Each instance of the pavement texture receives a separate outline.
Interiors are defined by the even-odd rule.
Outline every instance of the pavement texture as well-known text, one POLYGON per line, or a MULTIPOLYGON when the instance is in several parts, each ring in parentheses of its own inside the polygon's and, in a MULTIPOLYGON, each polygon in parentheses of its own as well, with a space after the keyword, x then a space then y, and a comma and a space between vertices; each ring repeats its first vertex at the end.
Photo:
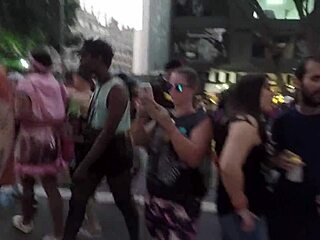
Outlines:
MULTIPOLYGON (((26 235, 13 228, 11 221, 13 215, 20 214, 20 202, 12 199, 5 204, 0 204, 0 240, 41 240, 44 235, 52 232, 52 223, 47 204, 46 196, 41 186, 37 185, 35 191, 38 202, 38 209, 35 221, 35 226, 34 231, 30 234, 26 235)), ((120 212, 114 204, 112 194, 110 193, 106 184, 103 183, 98 189, 96 195, 97 204, 96 209, 97 216, 101 224, 103 233, 101 238, 95 240, 129 240, 128 234, 126 228, 123 218, 120 212)), ((203 203, 202 210, 202 214, 199 223, 199 229, 198 240, 221 240, 218 219, 216 214, 215 195, 215 177, 213 177, 212 187, 203 203)), ((139 175, 134 179, 132 189, 134 195, 139 209, 141 230, 141 240, 151 240, 144 223, 143 204, 143 197, 146 193, 145 184, 145 176, 144 171, 140 171, 139 175)), ((68 200, 70 197, 70 191, 66 186, 59 189, 64 199, 64 208, 65 216, 67 215, 68 207, 68 200)))
MULTIPOLYGON (((18 201, 12 201, 9 205, 0 207, 0 240, 40 240, 46 234, 52 232, 52 224, 47 205, 47 200, 43 197, 38 197, 38 208, 37 215, 35 219, 35 227, 33 233, 26 235, 21 233, 12 227, 11 220, 12 216, 20 213, 20 205, 18 201)), ((101 224, 103 231, 103 236, 99 239, 121 240, 125 240, 129 239, 126 229, 124 221, 117 207, 112 203, 98 203, 96 208, 97 210, 97 216, 101 224)), ((220 240, 219 233, 219 227, 217 218, 215 213, 203 212, 199 225, 199 233, 198 240, 220 240)), ((138 203, 140 216, 141 228, 141 240, 149 240, 150 238, 145 227, 143 215, 143 206, 138 203)), ((67 214, 68 201, 65 201, 65 214, 67 214)))

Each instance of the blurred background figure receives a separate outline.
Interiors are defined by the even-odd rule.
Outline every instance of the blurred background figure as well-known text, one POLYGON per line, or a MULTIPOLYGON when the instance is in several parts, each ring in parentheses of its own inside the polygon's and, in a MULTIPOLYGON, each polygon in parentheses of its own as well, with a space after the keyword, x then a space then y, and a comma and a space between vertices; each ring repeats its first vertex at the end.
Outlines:
POLYGON ((130 102, 131 104, 130 108, 131 112, 131 119, 133 119, 136 117, 137 107, 138 103, 139 105, 138 90, 138 81, 130 77, 126 74, 122 73, 119 74, 115 76, 117 76, 123 80, 128 89, 130 102))
POLYGON ((83 142, 81 135, 85 127, 91 97, 94 89, 94 85, 91 74, 82 70, 78 72, 67 72, 65 79, 65 85, 67 90, 68 96, 68 114, 69 120, 73 126, 73 131, 75 138, 76 142, 80 141, 80 143, 83 142))
POLYGON ((4 185, 11 185, 14 183, 15 175, 13 170, 14 168, 14 162, 13 153, 15 130, 14 120, 13 97, 13 93, 7 78, 7 73, 5 68, 0 65, 0 137, 1 135, 0 142, 0 187, 4 185))
MULTIPOLYGON (((67 90, 68 96, 68 111, 67 109, 69 125, 71 125, 74 142, 75 152, 75 157, 71 162, 69 166, 71 178, 76 168, 79 164, 81 160, 85 146, 84 137, 84 132, 87 127, 87 117, 91 99, 93 91, 95 87, 92 74, 91 74, 83 69, 79 69, 78 72, 74 72, 70 71, 65 74, 65 85, 67 90)), ((95 213, 95 201, 94 197, 90 199, 87 206, 85 220, 81 229, 80 228, 79 236, 82 237, 92 238, 101 236, 101 227, 95 213)))
POLYGON ((168 81, 170 78, 171 74, 174 70, 179 68, 183 66, 182 62, 178 60, 175 59, 170 61, 164 66, 165 72, 164 77, 163 75, 164 80, 168 81))
MULTIPOLYGON (((133 121, 136 117, 137 111, 139 107, 140 103, 139 96, 139 86, 138 82, 134 79, 123 73, 116 75, 121 78, 127 87, 129 93, 130 105, 130 109, 131 121, 133 121)), ((144 154, 143 149, 135 145, 134 150, 133 159, 132 176, 135 177, 137 176, 140 170, 141 166, 141 162, 143 158, 144 154)))

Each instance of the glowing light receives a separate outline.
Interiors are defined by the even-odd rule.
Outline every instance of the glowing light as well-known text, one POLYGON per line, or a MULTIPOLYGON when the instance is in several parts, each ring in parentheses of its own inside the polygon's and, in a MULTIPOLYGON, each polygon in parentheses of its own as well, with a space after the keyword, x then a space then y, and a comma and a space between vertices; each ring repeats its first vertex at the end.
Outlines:
POLYGON ((30 67, 29 66, 28 62, 24 59, 20 59, 20 64, 21 62, 22 67, 26 69, 30 67))
POLYGON ((225 72, 219 72, 219 82, 223 83, 227 82, 226 81, 227 76, 225 72))
POLYGON ((229 89, 229 85, 228 84, 224 84, 221 86, 225 89, 229 89))
POLYGON ((234 84, 235 82, 236 84, 236 79, 237 77, 235 72, 230 72, 229 75, 229 82, 234 84))
POLYGON ((209 74, 209 81, 212 82, 216 82, 216 76, 215 71, 211 70, 209 74))
POLYGON ((272 100, 273 103, 276 104, 281 104, 285 103, 285 100, 283 95, 279 94, 280 95, 275 95, 272 100))

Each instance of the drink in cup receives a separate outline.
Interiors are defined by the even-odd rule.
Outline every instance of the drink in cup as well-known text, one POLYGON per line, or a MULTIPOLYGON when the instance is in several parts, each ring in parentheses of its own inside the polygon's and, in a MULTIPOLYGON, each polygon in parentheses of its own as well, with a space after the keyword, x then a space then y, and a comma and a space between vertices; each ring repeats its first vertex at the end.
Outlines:
POLYGON ((286 176, 289 181, 299 183, 303 182, 303 178, 304 178, 303 174, 303 170, 304 164, 300 156, 288 150, 285 150, 285 153, 288 157, 288 161, 293 165, 292 169, 288 170, 286 176))

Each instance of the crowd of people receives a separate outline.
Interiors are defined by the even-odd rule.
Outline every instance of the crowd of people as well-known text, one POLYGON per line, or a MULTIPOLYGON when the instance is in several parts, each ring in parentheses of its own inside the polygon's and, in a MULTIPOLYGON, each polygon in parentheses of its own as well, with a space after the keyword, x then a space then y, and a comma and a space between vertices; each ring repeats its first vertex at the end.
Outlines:
POLYGON ((109 72, 114 53, 110 44, 101 40, 86 40, 80 51, 80 65, 77 71, 67 73, 64 83, 57 81, 51 71, 52 61, 50 55, 42 50, 32 51, 29 60, 32 66, 29 72, 16 82, 10 82, 6 68, 0 67, 0 186, 13 185, 18 182, 22 185, 21 206, 21 215, 12 216, 12 225, 26 235, 33 230, 37 203, 34 192, 34 184, 39 179, 48 197, 48 204, 53 223, 53 234, 44 236, 43 240, 75 240, 79 234, 94 237, 100 236, 102 227, 95 215, 95 192, 105 178, 116 204, 123 216, 131 240, 139 240, 139 214, 131 191, 132 179, 139 166, 139 149, 143 148, 148 154, 148 166, 146 171, 145 222, 151 236, 159 240, 192 240, 197 238, 199 219, 201 215, 201 204, 209 189, 212 164, 218 169, 217 210, 223 240, 320 240, 320 153, 317 147, 320 140, 320 57, 313 56, 303 60, 296 70, 296 102, 274 116, 273 94, 267 76, 263 74, 248 74, 242 77, 229 89, 221 94, 219 105, 215 111, 208 111, 200 104, 195 104, 195 97, 200 91, 199 77, 195 70, 177 61, 168 63, 161 81, 155 86, 140 83, 123 74, 113 75, 109 72), (70 190, 72 194, 66 221, 63 215, 63 201, 58 188, 58 175, 68 168, 71 178, 70 190), (164 93, 169 94, 171 101, 164 97, 164 93))

